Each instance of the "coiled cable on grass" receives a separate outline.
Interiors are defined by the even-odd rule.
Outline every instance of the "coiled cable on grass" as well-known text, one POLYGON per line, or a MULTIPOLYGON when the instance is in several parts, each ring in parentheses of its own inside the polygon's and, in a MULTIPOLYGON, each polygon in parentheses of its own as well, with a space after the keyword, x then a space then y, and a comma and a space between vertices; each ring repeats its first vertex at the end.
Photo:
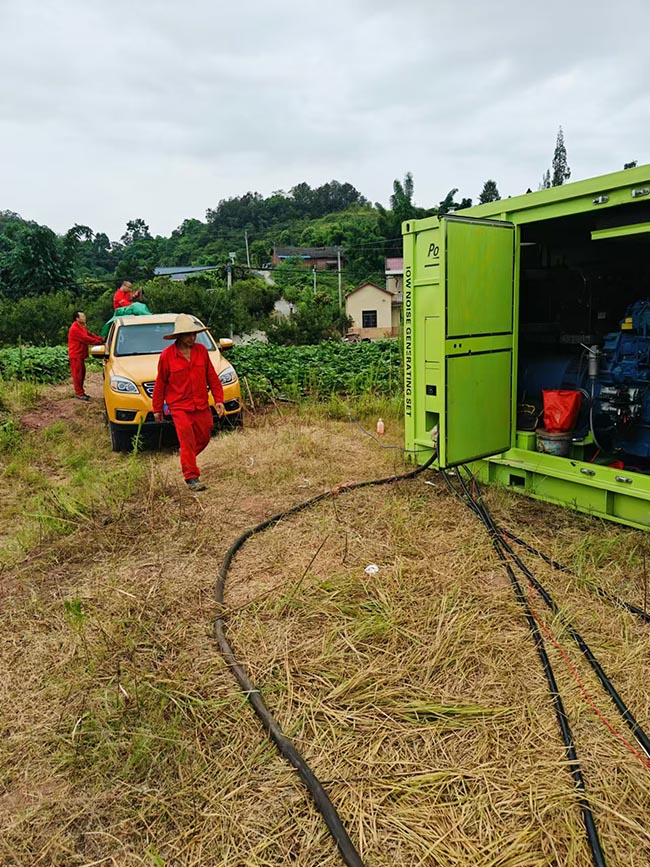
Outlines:
POLYGON ((351 840, 336 810, 323 786, 293 743, 284 733, 280 725, 267 707, 260 691, 251 680, 244 666, 237 658, 225 634, 224 592, 227 575, 235 555, 251 537, 275 525, 284 519, 307 509, 328 498, 350 491, 366 487, 383 485, 414 478, 430 467, 437 457, 435 450, 423 465, 407 473, 360 482, 345 483, 276 514, 242 533, 227 550, 218 573, 215 590, 216 600, 219 610, 215 622, 215 635, 223 656, 266 731, 281 753, 298 772, 314 801, 339 849, 343 862, 350 867, 364 867, 362 859, 351 840))

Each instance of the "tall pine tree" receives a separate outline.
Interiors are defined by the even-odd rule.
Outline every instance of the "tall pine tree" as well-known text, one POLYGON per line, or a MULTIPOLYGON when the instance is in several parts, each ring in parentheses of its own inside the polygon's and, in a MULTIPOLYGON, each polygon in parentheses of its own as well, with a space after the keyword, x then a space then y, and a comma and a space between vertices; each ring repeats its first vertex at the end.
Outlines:
POLYGON ((563 185, 564 182, 569 179, 571 175, 571 171, 568 165, 567 156, 562 127, 560 126, 557 135, 555 149, 552 162, 552 169, 551 186, 555 187, 563 185))
POLYGON ((479 196, 479 203, 481 204, 498 201, 501 199, 496 182, 489 178, 484 184, 482 191, 479 196))

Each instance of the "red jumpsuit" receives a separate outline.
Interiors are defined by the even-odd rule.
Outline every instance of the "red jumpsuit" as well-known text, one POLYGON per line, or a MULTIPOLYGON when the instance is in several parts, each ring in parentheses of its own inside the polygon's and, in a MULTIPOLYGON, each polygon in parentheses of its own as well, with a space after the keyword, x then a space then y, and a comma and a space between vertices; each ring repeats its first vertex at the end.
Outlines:
POLYGON ((74 320, 68 332, 68 351, 69 361, 75 394, 79 396, 84 396, 84 382, 86 373, 85 360, 88 354, 89 345, 105 343, 103 338, 90 332, 81 322, 74 320))
POLYGON ((120 288, 115 293, 113 299, 113 307, 116 309, 131 305, 138 295, 138 291, 127 291, 120 288))
POLYGON ((179 440, 181 467, 185 480, 199 478, 200 474, 195 458, 208 445, 213 425, 212 413, 209 407, 208 387, 216 403, 223 403, 223 387, 210 359, 206 347, 198 343, 192 345, 189 362, 174 343, 161 353, 152 400, 154 413, 162 413, 164 404, 168 405, 179 440))

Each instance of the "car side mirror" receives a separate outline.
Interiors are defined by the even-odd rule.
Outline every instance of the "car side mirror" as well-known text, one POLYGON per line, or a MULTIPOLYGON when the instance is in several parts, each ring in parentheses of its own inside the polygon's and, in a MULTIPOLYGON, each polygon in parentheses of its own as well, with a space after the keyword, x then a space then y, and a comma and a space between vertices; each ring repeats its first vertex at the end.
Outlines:
POLYGON ((99 358, 104 359, 108 357, 108 353, 106 352, 106 348, 105 344, 91 346, 90 351, 90 355, 95 358, 99 358))
POLYGON ((233 340, 228 338, 220 338, 218 342, 219 344, 219 348, 222 352, 228 350, 232 348, 234 344, 233 340))

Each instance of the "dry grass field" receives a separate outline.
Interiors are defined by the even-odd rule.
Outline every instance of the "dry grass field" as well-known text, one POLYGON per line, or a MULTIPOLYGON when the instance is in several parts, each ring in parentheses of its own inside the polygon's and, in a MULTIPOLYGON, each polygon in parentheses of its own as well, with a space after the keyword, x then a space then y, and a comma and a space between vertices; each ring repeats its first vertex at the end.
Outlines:
MULTIPOLYGON (((184 489, 173 451, 112 455, 98 404, 73 406, 65 390, 51 389, 47 395, 8 393, 4 401, 28 426, 7 428, 0 457, 3 496, 0 505, 0 865, 11 867, 109 867, 331 867, 342 860, 295 772, 275 753, 220 656, 213 637, 215 577, 225 551, 238 534, 272 514, 342 482, 374 478, 406 469, 399 452, 381 450, 354 426, 312 410, 283 409, 260 415, 243 431, 215 438, 200 460, 210 491, 194 497, 184 489)), ((275 715, 325 785, 367 867, 502 867, 587 866, 592 863, 544 677, 522 613, 482 525, 433 472, 410 481, 340 495, 253 537, 236 557, 226 588, 228 636, 275 715)), ((542 562, 524 557, 591 645, 640 723, 650 730, 650 628, 596 595, 596 584, 637 605, 644 605, 647 535, 492 489, 486 498, 498 523, 575 569, 575 576, 554 572, 542 562)), ((609 867, 646 867, 650 862, 650 770, 623 746, 592 711, 557 647, 547 644, 573 731, 609 867)), ((628 738, 628 732, 557 619, 534 598, 536 611, 568 654, 599 710, 628 738)), ((399 423, 389 420, 386 441, 400 443, 399 423)))

